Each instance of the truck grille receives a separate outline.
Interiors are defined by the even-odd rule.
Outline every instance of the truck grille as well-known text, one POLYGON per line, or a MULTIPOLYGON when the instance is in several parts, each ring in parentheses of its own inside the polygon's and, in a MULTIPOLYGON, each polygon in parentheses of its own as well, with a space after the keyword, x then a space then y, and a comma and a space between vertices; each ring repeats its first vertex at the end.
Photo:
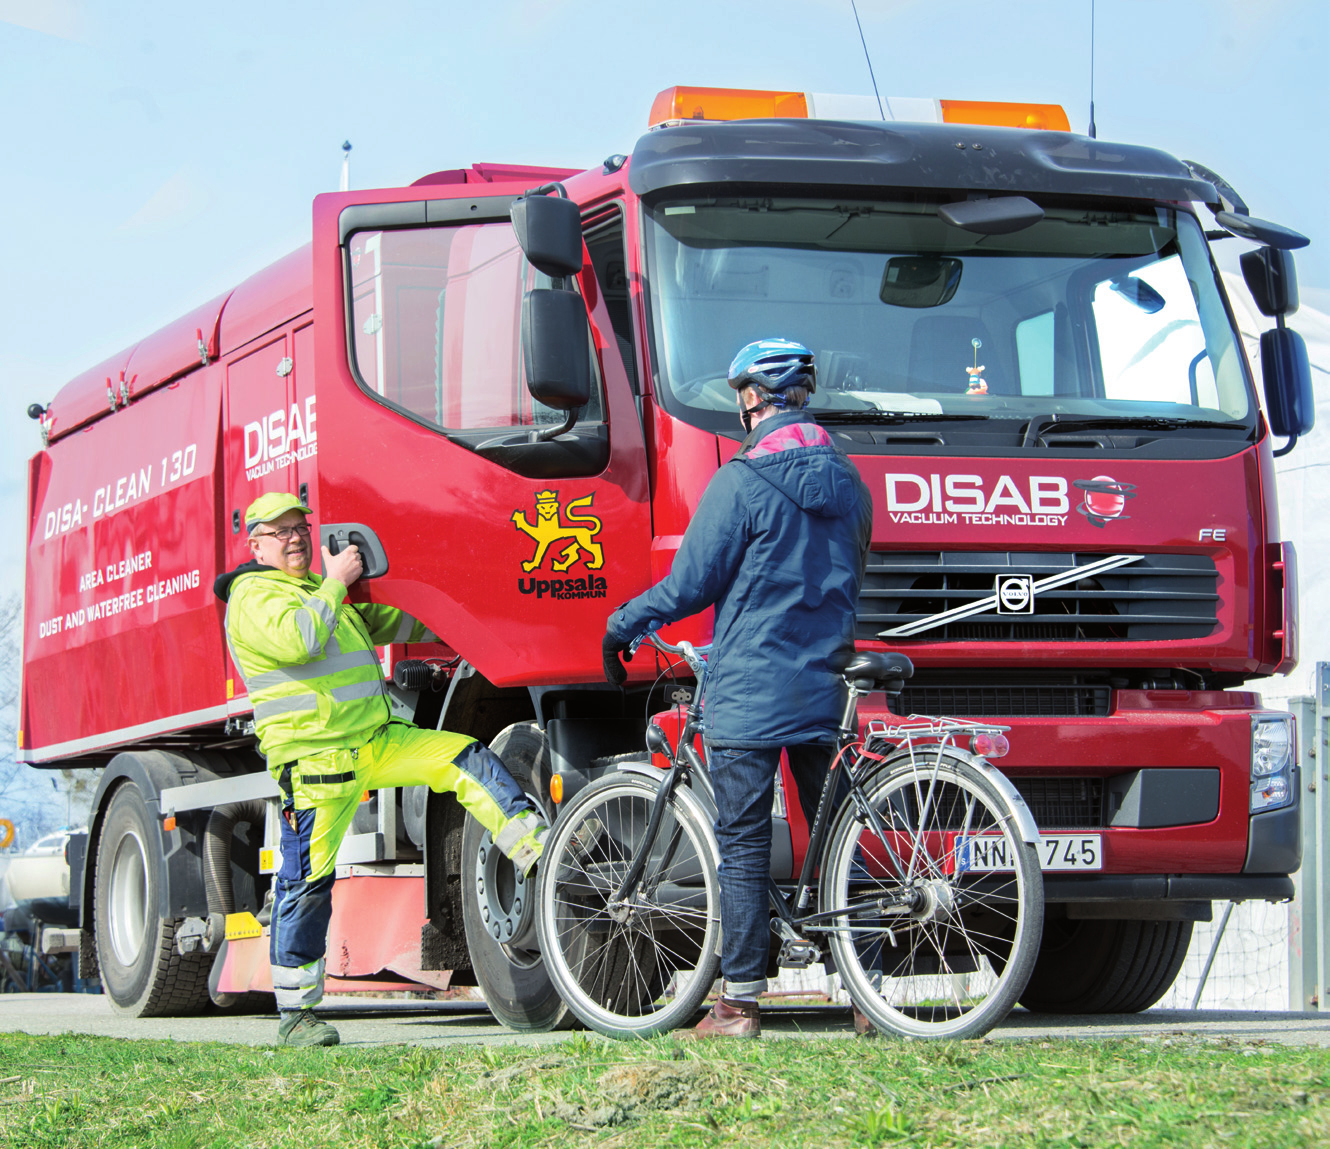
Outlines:
MULTIPOLYGON (((1205 638, 1218 626, 1218 575, 1213 560, 1204 555, 1146 554, 1130 564, 1036 594, 1033 614, 998 614, 994 609, 927 628, 907 637, 879 637, 879 633, 975 603, 993 594, 998 575, 1028 574, 1038 581, 1109 557, 1103 553, 995 552, 871 552, 857 611, 856 638, 862 641, 1014 641, 1073 642, 1104 641, 1154 641, 1205 638)), ((943 708, 966 713, 965 706, 943 708)))
POLYGON ((1029 717, 1106 716, 1110 713, 1111 690, 1107 685, 1057 685, 1033 684, 917 686, 907 682, 899 703, 891 699, 892 709, 902 714, 940 715, 960 717, 1029 717))
MULTIPOLYGON (((1031 810, 1037 827, 1042 831, 1103 827, 1103 778, 1058 778, 1028 777, 1011 779, 1031 810)), ((973 823, 973 816, 966 794, 950 783, 942 783, 929 792, 932 808, 931 818, 940 829, 960 830, 973 823)), ((907 788, 895 798, 902 805, 898 812, 907 820, 917 815, 917 803, 911 790, 907 788)))
POLYGON ((1041 830, 1099 827, 1104 826, 1103 809, 1103 778, 1014 777, 1010 779, 1031 810, 1037 827, 1041 830))

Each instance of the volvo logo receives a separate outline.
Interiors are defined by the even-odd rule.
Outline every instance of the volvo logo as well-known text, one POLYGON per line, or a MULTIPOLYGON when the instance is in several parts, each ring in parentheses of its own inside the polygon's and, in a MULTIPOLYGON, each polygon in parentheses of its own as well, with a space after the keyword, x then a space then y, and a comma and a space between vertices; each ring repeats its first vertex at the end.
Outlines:
POLYGON ((996 613, 1034 614, 1034 577, 1030 575, 998 575, 995 581, 996 613))

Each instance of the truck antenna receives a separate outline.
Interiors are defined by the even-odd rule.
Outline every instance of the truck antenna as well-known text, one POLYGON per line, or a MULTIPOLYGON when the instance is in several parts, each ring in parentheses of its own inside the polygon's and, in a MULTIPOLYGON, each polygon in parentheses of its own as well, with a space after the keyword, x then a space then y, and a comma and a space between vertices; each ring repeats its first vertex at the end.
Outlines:
POLYGON ((1095 0, 1091 0, 1090 73, 1090 116, 1088 134, 1090 138, 1097 138, 1094 110, 1094 75, 1095 53, 1095 0))
POLYGON ((855 0, 851 0, 852 9, 865 55, 881 118, 885 121, 886 119, 871 60, 864 36, 855 0))
POLYGON ((340 191, 344 192, 349 190, 349 159, 352 148, 352 144, 348 141, 344 141, 342 147, 343 155, 343 159, 340 182, 340 191))

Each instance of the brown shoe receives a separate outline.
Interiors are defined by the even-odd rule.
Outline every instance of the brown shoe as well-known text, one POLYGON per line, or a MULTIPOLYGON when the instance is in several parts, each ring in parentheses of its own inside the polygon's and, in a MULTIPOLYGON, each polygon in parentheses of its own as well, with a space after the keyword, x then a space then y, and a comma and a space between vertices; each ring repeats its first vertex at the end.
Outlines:
POLYGON ((864 1037, 870 1037, 877 1036, 878 1031, 874 1023, 855 1005, 853 1011, 853 1022, 856 1035, 864 1037))
POLYGON ((695 1038, 718 1037, 755 1038, 760 1036, 760 1022, 759 1009, 756 1002, 737 1000, 721 996, 705 1018, 687 1035, 695 1038))

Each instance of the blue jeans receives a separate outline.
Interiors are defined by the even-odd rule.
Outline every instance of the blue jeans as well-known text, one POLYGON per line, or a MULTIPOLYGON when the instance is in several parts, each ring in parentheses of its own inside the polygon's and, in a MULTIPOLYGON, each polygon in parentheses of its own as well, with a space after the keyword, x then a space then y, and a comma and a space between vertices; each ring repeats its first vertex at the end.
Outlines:
MULTIPOLYGON (((766 973, 770 949, 769 894, 774 786, 780 758, 780 748, 742 749, 717 747, 712 750, 711 771, 718 809, 716 832, 722 860, 719 867, 721 915, 723 934, 721 967, 727 993, 755 997, 767 988, 766 973)), ((801 807, 811 829, 833 747, 826 743, 813 743, 786 747, 801 807)))

